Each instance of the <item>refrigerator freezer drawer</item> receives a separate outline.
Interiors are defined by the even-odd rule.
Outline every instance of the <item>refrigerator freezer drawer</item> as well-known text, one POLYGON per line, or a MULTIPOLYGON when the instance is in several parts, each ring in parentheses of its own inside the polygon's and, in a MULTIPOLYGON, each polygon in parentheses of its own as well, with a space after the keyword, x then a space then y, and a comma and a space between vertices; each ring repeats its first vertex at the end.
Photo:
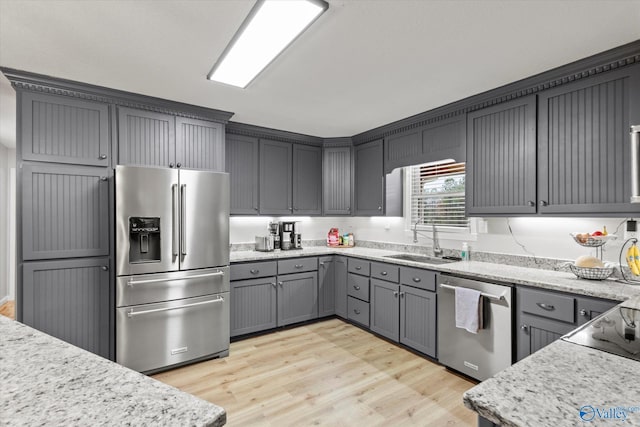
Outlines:
POLYGON ((162 303, 120 308, 116 309, 116 361, 129 368, 141 372, 156 371, 177 364, 227 351, 229 347, 229 292, 224 293, 162 303))
POLYGON ((216 268, 197 270, 118 277, 116 283, 116 307, 128 306, 175 300, 225 292, 229 292, 229 267, 216 268))

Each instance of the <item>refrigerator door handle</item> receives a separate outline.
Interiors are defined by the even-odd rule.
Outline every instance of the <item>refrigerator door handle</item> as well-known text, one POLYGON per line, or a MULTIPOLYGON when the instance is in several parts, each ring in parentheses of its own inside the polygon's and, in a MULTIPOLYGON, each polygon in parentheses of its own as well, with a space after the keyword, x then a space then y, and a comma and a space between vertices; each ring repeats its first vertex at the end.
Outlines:
POLYGON ((178 227, 178 218, 179 214, 178 203, 179 203, 178 199, 177 190, 178 184, 172 184, 172 199, 173 203, 172 222, 172 253, 175 258, 179 255, 179 251, 178 244, 179 246, 178 227))
POLYGON ((181 221, 180 225, 181 245, 181 253, 183 256, 187 255, 186 249, 187 245, 186 232, 187 232, 186 227, 186 184, 181 184, 181 221))

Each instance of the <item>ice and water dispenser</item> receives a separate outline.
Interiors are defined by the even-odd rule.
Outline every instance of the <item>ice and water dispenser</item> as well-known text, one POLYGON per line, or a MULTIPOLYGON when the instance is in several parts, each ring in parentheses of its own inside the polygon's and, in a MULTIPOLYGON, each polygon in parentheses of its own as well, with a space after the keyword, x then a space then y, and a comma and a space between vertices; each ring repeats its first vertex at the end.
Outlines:
POLYGON ((160 227, 160 217, 129 217, 129 262, 133 264, 138 263, 161 262, 160 227))

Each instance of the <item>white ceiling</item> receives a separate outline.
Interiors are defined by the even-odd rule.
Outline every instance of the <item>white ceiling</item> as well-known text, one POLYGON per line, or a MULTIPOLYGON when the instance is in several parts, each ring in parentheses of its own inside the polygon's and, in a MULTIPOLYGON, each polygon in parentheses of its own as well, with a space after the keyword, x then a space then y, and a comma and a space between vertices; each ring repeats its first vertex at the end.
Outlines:
POLYGON ((0 0, 0 65, 233 112, 235 121, 325 137, 350 136, 632 41, 640 39, 640 0, 606 1, 562 0, 557 1, 451 0, 329 0, 329 10, 245 90, 207 81, 205 76, 251 8, 255 0, 130 1, 0 0))

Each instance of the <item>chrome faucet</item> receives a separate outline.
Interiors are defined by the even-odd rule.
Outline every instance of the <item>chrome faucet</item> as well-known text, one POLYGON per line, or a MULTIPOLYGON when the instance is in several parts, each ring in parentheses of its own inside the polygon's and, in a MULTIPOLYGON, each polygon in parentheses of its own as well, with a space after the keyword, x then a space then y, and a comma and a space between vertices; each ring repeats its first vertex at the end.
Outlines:
MULTIPOLYGON (((431 222, 432 226, 432 236, 431 238, 433 242, 433 253, 434 257, 438 257, 442 255, 444 251, 440 247, 438 243, 437 232, 435 222, 432 218, 431 222)), ((425 218, 420 216, 414 224, 413 229, 413 243, 418 243, 418 234, 417 225, 425 218)))

